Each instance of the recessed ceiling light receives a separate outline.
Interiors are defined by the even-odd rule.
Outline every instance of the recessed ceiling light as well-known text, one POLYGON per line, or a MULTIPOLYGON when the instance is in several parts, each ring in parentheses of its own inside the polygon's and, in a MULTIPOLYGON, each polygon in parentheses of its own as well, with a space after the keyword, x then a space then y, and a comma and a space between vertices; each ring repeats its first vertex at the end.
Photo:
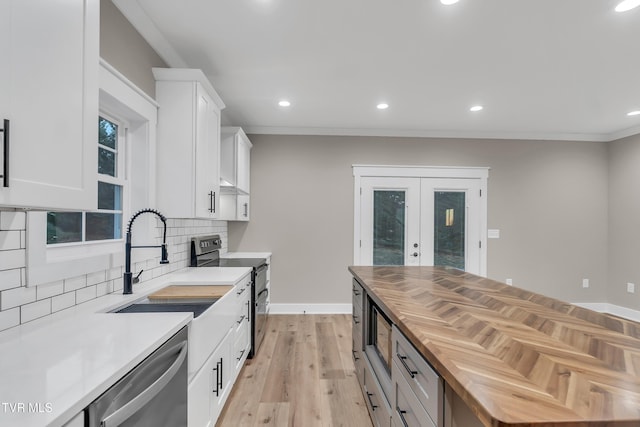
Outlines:
POLYGON ((383 110, 383 109, 387 109, 389 106, 388 104, 384 103, 379 103, 377 106, 377 108, 383 110))
POLYGON ((282 100, 278 102, 278 105, 282 107, 288 107, 292 104, 288 101, 286 100, 282 100))
POLYGON ((444 5, 451 5, 456 3, 460 0, 440 0, 440 2, 444 5))
POLYGON ((479 105, 474 105, 476 106, 472 106, 470 109, 471 112, 477 112, 483 110, 483 106, 479 105))
POLYGON ((615 7, 615 11, 618 12, 623 12, 628 11, 637 7, 640 6, 640 0, 623 0, 615 7))
POLYGON ((626 114, 629 116, 633 116, 640 115, 640 110, 635 110, 637 111, 632 111, 626 114))

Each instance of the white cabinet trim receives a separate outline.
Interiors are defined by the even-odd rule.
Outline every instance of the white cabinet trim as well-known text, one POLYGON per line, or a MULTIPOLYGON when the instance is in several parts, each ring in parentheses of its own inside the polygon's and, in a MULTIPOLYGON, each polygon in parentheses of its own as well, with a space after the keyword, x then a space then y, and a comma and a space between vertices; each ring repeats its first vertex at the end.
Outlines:
MULTIPOLYGON (((46 212, 27 212, 27 268, 26 278, 27 286, 35 286, 123 265, 124 261, 124 246, 122 241, 88 243, 63 247, 46 247, 46 212)), ((155 205, 155 162, 147 160, 155 158, 155 149, 157 114, 157 104, 143 92, 105 61, 100 61, 100 104, 111 111, 125 107, 128 111, 128 119, 132 128, 128 135, 136 142, 127 145, 146 145, 144 157, 147 163, 138 165, 135 171, 128 170, 129 178, 133 178, 144 187, 144 193, 132 197, 130 192, 128 206, 134 209, 155 205), (134 205, 130 204, 135 199, 134 205)), ((141 224, 137 225, 138 237, 152 236, 154 223, 148 222, 146 227, 141 224)), ((137 252, 134 260, 150 258, 142 251, 137 252)), ((123 215, 123 229, 130 213, 126 211, 123 215)))

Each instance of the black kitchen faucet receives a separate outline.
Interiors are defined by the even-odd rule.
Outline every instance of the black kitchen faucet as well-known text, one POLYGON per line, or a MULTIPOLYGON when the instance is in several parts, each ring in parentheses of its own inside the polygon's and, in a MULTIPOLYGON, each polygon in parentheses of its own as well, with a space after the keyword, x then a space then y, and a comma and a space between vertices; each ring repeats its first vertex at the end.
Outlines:
POLYGON ((166 217, 156 210, 152 209, 142 209, 132 216, 129 222, 126 234, 125 253, 125 271, 123 275, 124 282, 123 289, 123 294, 132 294, 132 281, 137 283, 139 275, 142 273, 142 269, 136 278, 132 280, 131 263, 131 248, 154 248, 161 247, 161 259, 160 264, 169 264, 166 241, 166 217), (159 217, 162 221, 164 226, 163 237, 163 241, 162 245, 150 246, 131 246, 131 230, 134 220, 143 213, 152 213, 159 217))

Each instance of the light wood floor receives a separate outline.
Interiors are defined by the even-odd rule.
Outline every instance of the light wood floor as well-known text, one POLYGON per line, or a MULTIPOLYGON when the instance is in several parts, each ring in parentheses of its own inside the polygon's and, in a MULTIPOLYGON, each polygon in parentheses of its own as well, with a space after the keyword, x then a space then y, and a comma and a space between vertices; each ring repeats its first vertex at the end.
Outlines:
POLYGON ((286 426, 299 427, 320 426, 371 427, 372 425, 355 373, 351 352, 351 315, 269 315, 266 335, 256 357, 246 363, 216 425, 220 427, 261 426, 286 426))

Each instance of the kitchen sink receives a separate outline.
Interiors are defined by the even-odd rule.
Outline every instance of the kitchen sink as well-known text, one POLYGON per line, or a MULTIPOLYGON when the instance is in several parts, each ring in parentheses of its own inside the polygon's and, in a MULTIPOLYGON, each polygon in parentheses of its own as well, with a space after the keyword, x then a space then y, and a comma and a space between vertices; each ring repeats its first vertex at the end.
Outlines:
POLYGON ((155 313, 178 312, 192 312, 194 318, 199 316, 203 313, 217 301, 217 299, 204 302, 182 302, 178 303, 170 302, 159 302, 155 303, 151 302, 139 303, 132 304, 117 310, 113 313, 155 313))
POLYGON ((210 299, 195 301, 184 302, 182 301, 172 301, 152 302, 147 299, 131 304, 122 308, 117 309, 112 312, 117 313, 148 313, 171 312, 192 312, 195 319, 196 318, 206 311, 206 310, 218 300, 218 298, 210 299))

